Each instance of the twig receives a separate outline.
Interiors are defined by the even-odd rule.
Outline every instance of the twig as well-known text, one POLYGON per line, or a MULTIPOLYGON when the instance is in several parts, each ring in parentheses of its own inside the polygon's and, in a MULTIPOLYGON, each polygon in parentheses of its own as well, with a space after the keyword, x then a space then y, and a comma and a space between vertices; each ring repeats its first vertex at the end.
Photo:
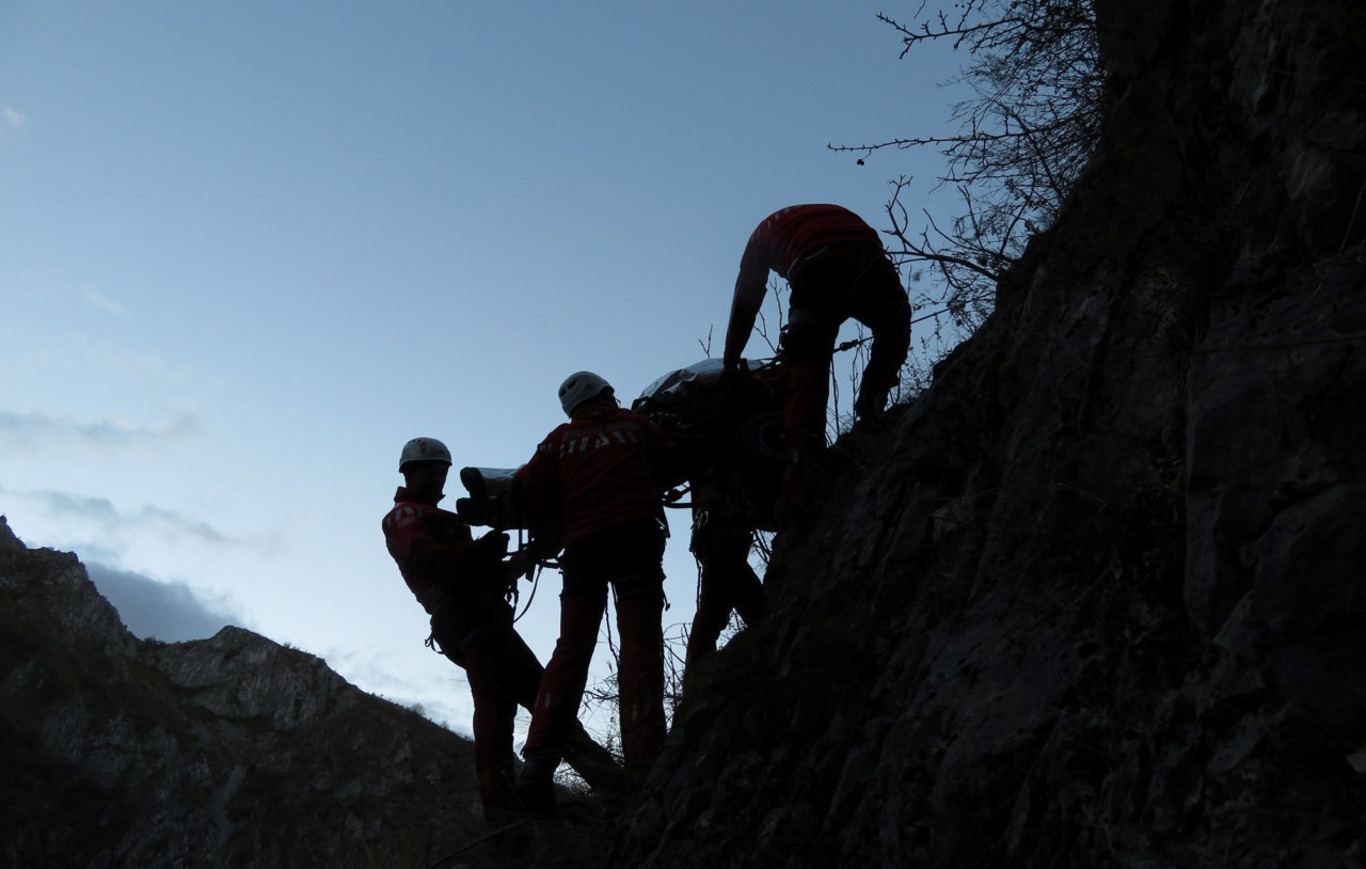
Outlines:
POLYGON ((467 843, 431 865, 428 869, 436 869, 462 853, 500 836, 526 823, 528 819, 524 818, 490 832, 467 843))

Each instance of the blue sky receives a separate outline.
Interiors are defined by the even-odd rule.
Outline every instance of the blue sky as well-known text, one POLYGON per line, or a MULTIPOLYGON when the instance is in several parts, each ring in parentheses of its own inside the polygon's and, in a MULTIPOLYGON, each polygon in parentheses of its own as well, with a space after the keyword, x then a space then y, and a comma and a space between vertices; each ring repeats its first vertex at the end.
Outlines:
MULTIPOLYGON (((836 0, 734 3, 301 2, 0 0, 0 510, 26 544, 77 551, 135 631, 171 640, 205 635, 229 620, 319 655, 360 688, 413 704, 467 733, 470 706, 461 671, 423 647, 427 623, 384 548, 379 522, 392 501, 399 448, 417 434, 444 439, 460 465, 516 467, 562 418, 554 391, 570 371, 594 369, 629 400, 659 374, 701 359, 708 334, 718 355, 739 257, 751 229, 773 209, 804 201, 840 202, 883 229, 890 178, 914 175, 910 205, 925 203, 940 165, 934 153, 878 152, 864 164, 826 147, 947 131, 951 109, 944 89, 958 62, 944 50, 898 58, 900 42, 876 12, 907 18, 915 12, 836 0)), ((667 562, 668 625, 690 621, 696 584, 684 516, 677 513, 667 562)), ((558 577, 548 573, 521 631, 544 662, 555 642, 558 577)))

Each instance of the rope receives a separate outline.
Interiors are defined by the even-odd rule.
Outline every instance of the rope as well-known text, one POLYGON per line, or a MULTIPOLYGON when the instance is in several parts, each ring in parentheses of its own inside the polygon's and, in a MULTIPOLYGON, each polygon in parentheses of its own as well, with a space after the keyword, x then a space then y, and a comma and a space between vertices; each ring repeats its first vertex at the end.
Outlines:
POLYGON ((539 583, 539 578, 542 568, 540 564, 534 564, 532 570, 532 585, 531 592, 521 613, 515 616, 513 622, 515 624, 527 613, 534 599, 539 583))

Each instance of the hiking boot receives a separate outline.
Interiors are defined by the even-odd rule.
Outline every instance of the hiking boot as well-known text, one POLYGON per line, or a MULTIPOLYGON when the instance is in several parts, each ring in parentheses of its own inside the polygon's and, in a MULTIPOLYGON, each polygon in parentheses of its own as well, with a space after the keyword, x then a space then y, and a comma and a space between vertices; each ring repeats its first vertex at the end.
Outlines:
POLYGON ((535 755, 527 758, 523 766, 516 790, 517 796, 524 810, 530 814, 540 816, 553 814, 556 805, 554 775, 559 763, 559 758, 554 756, 535 755))
POLYGON ((565 762, 574 770, 595 793, 626 792, 632 790, 632 781, 608 751, 593 740, 576 721, 576 726, 565 737, 562 747, 565 762))

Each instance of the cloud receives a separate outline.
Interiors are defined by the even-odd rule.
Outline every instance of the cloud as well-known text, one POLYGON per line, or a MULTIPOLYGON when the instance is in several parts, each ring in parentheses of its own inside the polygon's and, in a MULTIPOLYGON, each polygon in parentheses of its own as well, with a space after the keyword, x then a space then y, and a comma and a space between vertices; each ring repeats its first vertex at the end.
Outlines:
POLYGON ((17 449, 31 449, 57 441, 67 442, 74 441, 85 445, 101 447, 123 447, 157 443, 162 441, 198 435, 204 430, 197 416, 188 414, 161 428, 134 426, 115 420, 107 419, 92 422, 82 421, 66 416, 55 416, 39 412, 24 413, 0 410, 0 444, 17 449))
POLYGON ((101 545, 106 558, 118 560, 109 556, 117 550, 108 547, 120 545, 116 542, 137 531, 160 531, 167 539, 201 543, 230 548, 244 548, 269 556, 277 555, 289 548, 281 536, 275 533, 242 537, 225 534, 211 524, 170 509, 153 505, 144 505, 136 509, 122 510, 107 498, 86 496, 53 490, 16 490, 0 485, 0 493, 36 501, 52 516, 68 527, 80 522, 93 523, 115 539, 101 544, 90 544, 76 551, 88 552, 92 545, 101 545))
POLYGON ((145 521, 159 523, 172 530, 210 543, 225 544, 234 542, 232 539, 203 521, 189 519, 174 511, 150 505, 146 505, 131 515, 132 521, 139 522, 145 521))
POLYGON ((26 126, 28 122, 27 117, 22 113, 7 104, 0 109, 0 114, 9 125, 16 127, 26 126))
POLYGON ((85 293, 86 300, 94 307, 119 315, 124 315, 126 310, 122 303, 110 299, 95 290, 87 290, 85 293))
MULTIPOLYGON (((395 660, 388 656, 358 650, 352 646, 326 650, 323 656, 330 666, 350 682, 363 690, 409 708, 420 707, 420 713, 429 720, 472 739, 471 721, 473 714, 473 705, 464 671, 441 658, 436 671, 443 674, 434 685, 430 677, 415 672, 402 661, 395 660)), ((517 724, 522 727, 529 723, 525 710, 519 710, 517 724)))
POLYGON ((17 492, 0 487, 0 491, 40 501, 50 513, 60 518, 71 518, 95 522, 110 528, 159 527, 176 535, 194 538, 202 542, 227 545, 240 542, 224 534, 206 522, 189 518, 175 511, 147 504, 133 511, 120 511, 108 498, 88 497, 51 490, 35 490, 17 492))
POLYGON ((184 583, 158 581, 142 574, 116 569, 100 563, 86 563, 87 573, 102 595, 115 606, 128 629, 139 637, 156 639, 166 642, 177 642, 210 637, 225 625, 241 625, 243 621, 226 598, 207 599, 184 583))
POLYGON ((103 498, 88 498, 55 491, 32 491, 23 493, 11 492, 9 494, 22 494, 43 502, 49 511, 60 516, 75 517, 107 523, 114 523, 118 521, 118 513, 112 502, 103 498))

